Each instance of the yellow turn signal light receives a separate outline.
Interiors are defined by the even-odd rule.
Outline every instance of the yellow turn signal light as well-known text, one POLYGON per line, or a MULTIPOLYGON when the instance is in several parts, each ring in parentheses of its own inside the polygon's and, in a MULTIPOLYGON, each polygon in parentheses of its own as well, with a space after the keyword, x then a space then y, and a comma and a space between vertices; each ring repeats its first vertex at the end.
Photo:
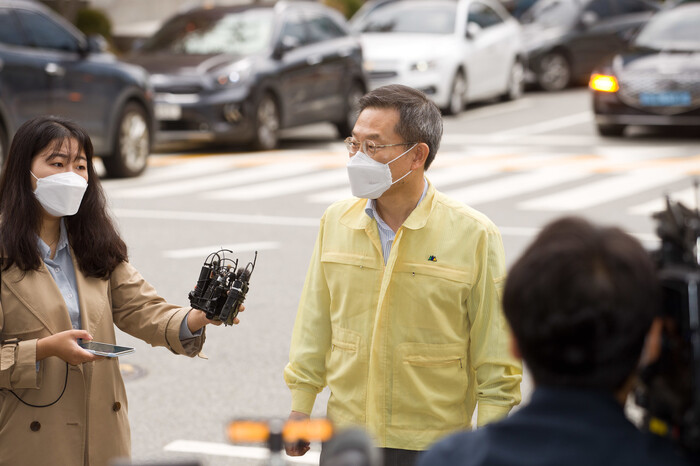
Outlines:
POLYGON ((593 74, 590 79, 589 86, 592 90, 603 92, 617 92, 619 89, 619 85, 617 80, 615 76, 597 74, 593 74))
MULTIPOLYGON (((293 443, 301 440, 326 442, 333 436, 333 427, 331 422, 326 419, 309 419, 298 421, 287 421, 282 428, 281 434, 284 442, 293 443)), ((269 422, 265 421, 258 421, 240 420, 231 422, 228 426, 227 431, 228 437, 231 442, 240 443, 258 443, 267 442, 272 434, 280 435, 279 428, 271 427, 269 422)), ((282 424, 280 421, 280 428, 282 424)))
POLYGON ((286 442, 295 442, 299 440, 326 442, 331 439, 333 432, 333 428, 331 423, 326 419, 309 419, 300 421, 288 421, 285 425, 282 433, 283 437, 286 442))
POLYGON ((229 424, 227 431, 229 440, 238 443, 255 443, 264 442, 268 440, 270 434, 270 430, 267 422, 245 421, 234 421, 229 424))

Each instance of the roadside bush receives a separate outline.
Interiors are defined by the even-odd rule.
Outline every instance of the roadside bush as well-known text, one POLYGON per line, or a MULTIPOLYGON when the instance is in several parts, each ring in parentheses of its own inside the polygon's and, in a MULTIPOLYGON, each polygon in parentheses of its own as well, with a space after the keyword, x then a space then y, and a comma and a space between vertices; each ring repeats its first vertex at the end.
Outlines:
POLYGON ((111 41, 111 22, 107 15, 103 12, 101 10, 89 8, 84 8, 77 11, 76 23, 76 27, 80 30, 87 36, 98 34, 102 36, 109 41, 111 41))
POLYGON ((323 3, 327 5, 340 11, 347 19, 351 18, 354 13, 364 4, 364 0, 324 0, 323 3))

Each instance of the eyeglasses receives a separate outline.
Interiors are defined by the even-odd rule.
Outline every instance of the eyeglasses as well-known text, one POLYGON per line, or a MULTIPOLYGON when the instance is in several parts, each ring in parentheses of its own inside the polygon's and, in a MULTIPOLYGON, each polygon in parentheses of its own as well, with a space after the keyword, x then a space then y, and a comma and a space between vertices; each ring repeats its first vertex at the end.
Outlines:
POLYGON ((368 156, 373 157, 378 149, 389 147, 398 146, 403 146, 417 144, 412 142, 408 142, 392 144, 384 144, 378 145, 373 141, 369 140, 365 140, 361 142, 362 143, 351 137, 349 137, 344 140, 344 142, 348 150, 351 155, 355 154, 361 149, 363 153, 367 154, 368 156))

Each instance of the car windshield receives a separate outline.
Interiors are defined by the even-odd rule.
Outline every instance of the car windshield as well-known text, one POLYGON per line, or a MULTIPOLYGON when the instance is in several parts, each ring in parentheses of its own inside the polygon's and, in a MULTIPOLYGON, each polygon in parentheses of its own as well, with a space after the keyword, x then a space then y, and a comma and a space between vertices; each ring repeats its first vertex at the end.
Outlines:
POLYGON ((567 27, 573 25, 577 20, 582 7, 581 2, 574 0, 539 0, 521 16, 522 23, 536 23, 547 28, 557 26, 567 27))
POLYGON ((414 33, 437 34, 453 34, 455 30, 456 19, 456 4, 435 5, 431 3, 418 5, 398 3, 379 8, 364 18, 358 29, 361 32, 384 33, 414 33))
POLYGON ((679 51, 696 52, 700 51, 700 35, 697 30, 700 23, 700 8, 679 8, 659 14, 651 19, 644 27, 636 38, 634 45, 641 48, 648 48, 661 51, 679 51))
POLYGON ((166 52, 174 54, 190 55, 227 54, 249 55, 258 53, 268 48, 271 41, 273 26, 273 11, 262 9, 254 9, 241 12, 236 12, 215 16, 206 10, 198 14, 178 16, 167 23, 144 45, 143 50, 151 52, 166 52))

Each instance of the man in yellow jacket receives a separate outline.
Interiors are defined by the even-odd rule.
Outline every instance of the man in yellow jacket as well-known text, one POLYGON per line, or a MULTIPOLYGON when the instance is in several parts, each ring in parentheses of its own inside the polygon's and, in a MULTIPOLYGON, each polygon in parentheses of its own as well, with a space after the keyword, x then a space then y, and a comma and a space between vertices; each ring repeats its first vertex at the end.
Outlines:
MULTIPOLYGON (((302 293, 292 337, 289 363, 283 371, 293 399, 290 419, 308 418, 318 394, 327 384, 331 393, 326 413, 337 426, 364 426, 383 450, 386 465, 412 465, 419 452, 450 432, 470 427, 474 410, 478 402, 477 426, 504 417, 520 400, 521 362, 509 354, 509 336, 500 301, 506 274, 502 241, 496 226, 484 215, 436 191, 423 174, 435 157, 442 134, 442 119, 438 108, 419 91, 397 84, 377 89, 362 97, 357 123, 346 143, 350 156, 347 168, 354 199, 336 202, 325 211, 302 293)), ((304 455, 309 445, 299 444, 286 448, 289 455, 304 455)))

